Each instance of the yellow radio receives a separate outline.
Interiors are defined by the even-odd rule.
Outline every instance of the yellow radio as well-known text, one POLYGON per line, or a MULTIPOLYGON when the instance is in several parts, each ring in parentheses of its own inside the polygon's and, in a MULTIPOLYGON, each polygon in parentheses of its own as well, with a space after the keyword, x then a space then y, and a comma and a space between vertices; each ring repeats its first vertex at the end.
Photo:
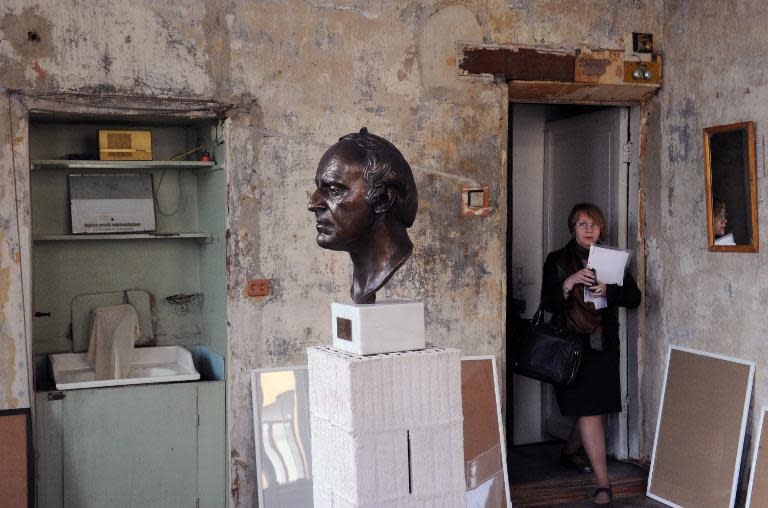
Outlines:
POLYGON ((100 160, 152 160, 151 131, 113 130, 99 130, 99 142, 100 160))

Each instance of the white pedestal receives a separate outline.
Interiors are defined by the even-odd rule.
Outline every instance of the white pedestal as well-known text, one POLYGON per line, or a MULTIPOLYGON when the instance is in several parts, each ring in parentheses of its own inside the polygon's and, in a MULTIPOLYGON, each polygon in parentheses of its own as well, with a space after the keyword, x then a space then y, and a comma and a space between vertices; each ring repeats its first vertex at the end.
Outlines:
POLYGON ((331 347, 308 348, 314 507, 398 507, 436 506, 463 508, 465 491, 460 359, 460 350, 431 347, 418 351, 365 356, 353 355, 331 347))
POLYGON ((423 302, 416 302, 401 300, 391 300, 373 304, 350 304, 332 303, 332 323, 333 345, 337 348, 358 355, 366 355, 423 349, 425 345, 424 310, 423 302))

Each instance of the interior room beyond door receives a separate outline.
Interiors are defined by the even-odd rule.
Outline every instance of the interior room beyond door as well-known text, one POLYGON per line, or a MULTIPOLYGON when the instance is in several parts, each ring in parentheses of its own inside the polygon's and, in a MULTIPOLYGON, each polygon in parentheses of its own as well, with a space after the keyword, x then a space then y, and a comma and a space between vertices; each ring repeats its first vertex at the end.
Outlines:
MULTIPOLYGON (((566 218, 573 205, 580 202, 594 202, 605 212, 609 233, 604 242, 621 248, 627 245, 627 211, 628 161, 624 156, 628 133, 628 113, 626 108, 604 108, 569 106, 513 104, 511 108, 512 169, 511 246, 511 297, 526 302, 523 317, 531 317, 539 304, 542 266, 547 253, 560 248, 570 239, 566 218)), ((516 445, 534 443, 568 436, 572 421, 560 416, 551 387, 520 376, 512 375, 512 443, 516 445)), ((627 454, 626 415, 626 410, 618 416, 609 416, 607 429, 608 451, 613 455, 623 457, 627 454)), ((622 326, 622 390, 626 401, 626 371, 625 326, 622 326)), ((623 312, 619 319, 626 321, 623 312)))

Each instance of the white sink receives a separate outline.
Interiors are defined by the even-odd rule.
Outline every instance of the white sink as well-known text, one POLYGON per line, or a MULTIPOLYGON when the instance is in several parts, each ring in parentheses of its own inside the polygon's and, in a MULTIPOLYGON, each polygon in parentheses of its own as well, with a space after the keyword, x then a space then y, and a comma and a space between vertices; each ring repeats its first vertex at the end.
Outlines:
POLYGON ((180 381, 199 380, 200 376, 194 366, 190 351, 181 346, 164 346, 158 347, 135 348, 133 364, 127 378, 117 379, 95 380, 93 361, 88 360, 87 353, 66 353, 49 355, 51 362, 56 389, 61 390, 154 383, 163 383, 180 381))

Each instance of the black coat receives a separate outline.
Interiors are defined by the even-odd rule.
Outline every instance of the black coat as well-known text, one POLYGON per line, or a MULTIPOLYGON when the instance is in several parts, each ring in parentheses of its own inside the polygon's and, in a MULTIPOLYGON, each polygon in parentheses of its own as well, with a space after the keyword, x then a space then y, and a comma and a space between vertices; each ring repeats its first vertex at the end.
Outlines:
MULTIPOLYGON (((570 267, 567 250, 565 247, 556 251, 551 252, 547 257, 544 265, 542 291, 541 296, 544 309, 549 312, 564 315, 569 306, 571 295, 567 301, 563 296, 562 286, 565 280, 573 273, 570 267)), ((608 302, 608 306, 600 311, 604 343, 610 343, 618 340, 618 307, 635 308, 640 304, 641 294, 634 279, 626 272, 623 281, 623 286, 612 284, 606 285, 607 289, 606 294, 608 302)), ((583 290, 583 286, 579 285, 571 290, 572 295, 574 291, 583 290)))
MULTIPOLYGON (((583 357, 579 372, 573 383, 567 387, 555 386, 556 397, 562 414, 568 416, 581 416, 605 414, 621 411, 620 362, 618 335, 618 307, 635 308, 640 304, 641 294, 634 280, 629 274, 625 274, 622 287, 615 284, 606 285, 607 291, 608 306, 600 311, 602 331, 602 351, 592 350, 586 337, 586 353, 583 357)), ((583 291, 583 285, 575 285, 567 300, 563 296, 562 284, 573 272, 570 267, 569 257, 567 247, 548 254, 543 270, 542 305, 544 309, 557 315, 564 316, 570 305, 574 291, 583 291)))

